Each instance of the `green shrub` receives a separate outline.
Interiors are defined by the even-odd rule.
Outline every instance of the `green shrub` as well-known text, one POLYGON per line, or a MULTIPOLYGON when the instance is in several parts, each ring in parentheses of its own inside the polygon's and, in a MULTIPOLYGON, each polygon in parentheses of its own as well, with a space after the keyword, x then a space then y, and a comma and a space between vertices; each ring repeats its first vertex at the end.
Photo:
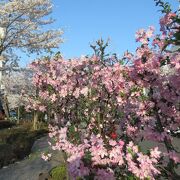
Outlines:
POLYGON ((8 128, 12 128, 10 127, 15 126, 15 123, 8 121, 4 121, 6 120, 2 121, 1 119, 0 124, 0 130, 3 129, 8 128))
POLYGON ((68 179, 67 176, 67 168, 65 164, 61 164, 63 165, 60 165, 54 168, 50 171, 50 174, 52 178, 52 180, 67 180, 68 179))

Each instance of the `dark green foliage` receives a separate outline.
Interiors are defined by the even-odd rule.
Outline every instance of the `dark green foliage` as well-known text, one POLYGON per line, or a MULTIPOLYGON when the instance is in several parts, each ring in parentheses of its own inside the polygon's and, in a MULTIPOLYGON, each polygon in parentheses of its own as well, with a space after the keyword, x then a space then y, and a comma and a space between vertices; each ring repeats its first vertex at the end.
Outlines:
POLYGON ((123 59, 118 59, 117 54, 115 53, 112 54, 106 53, 106 50, 109 45, 109 38, 106 42, 101 38, 99 39, 95 42, 95 45, 90 44, 92 45, 89 46, 93 49, 94 53, 95 56, 100 58, 100 60, 106 64, 103 65, 107 65, 107 64, 111 65, 115 63, 116 62, 120 62, 118 63, 123 64, 125 63, 123 59))
POLYGON ((162 8, 161 12, 163 13, 167 13, 171 12, 171 7, 169 3, 167 2, 165 2, 161 0, 153 0, 156 2, 156 6, 158 6, 162 8))
POLYGON ((15 125, 15 123, 8 121, 2 121, 1 119, 0 124, 0 131, 1 129, 10 128, 15 125))
POLYGON ((83 163, 84 161, 85 165, 87 165, 91 164, 92 161, 91 160, 92 157, 90 152, 86 152, 84 158, 83 159, 83 163))
POLYGON ((79 144, 80 142, 80 136, 78 132, 76 131, 74 126, 73 125, 69 127, 68 132, 68 137, 70 138, 71 142, 76 143, 74 144, 79 144))
POLYGON ((105 50, 108 46, 109 42, 108 39, 106 43, 104 43, 103 39, 100 39, 96 41, 96 45, 90 45, 90 46, 94 51, 94 53, 96 56, 101 58, 101 61, 104 61, 105 57, 106 57, 110 54, 105 54, 105 50))

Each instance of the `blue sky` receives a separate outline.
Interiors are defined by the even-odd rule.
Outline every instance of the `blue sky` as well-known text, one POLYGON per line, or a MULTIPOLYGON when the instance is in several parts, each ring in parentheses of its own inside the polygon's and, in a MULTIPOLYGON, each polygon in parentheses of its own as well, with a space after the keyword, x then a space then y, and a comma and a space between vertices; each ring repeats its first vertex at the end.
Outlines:
MULTIPOLYGON (((52 16, 57 21, 48 27, 53 29, 60 28, 64 30, 64 34, 63 37, 65 42, 61 44, 59 49, 66 58, 78 57, 82 55, 92 54, 92 51, 89 45, 97 40, 97 39, 102 37, 105 40, 110 38, 110 43, 108 51, 113 53, 115 52, 121 56, 125 50, 134 51, 137 45, 135 42, 134 37, 135 32, 140 28, 147 28, 151 25, 155 26, 157 32, 159 28, 159 18, 162 13, 158 12, 159 8, 155 6, 155 2, 152 0, 52 0, 54 4, 54 8, 52 16)), ((178 0, 168 0, 174 9, 177 9, 178 5, 179 5, 178 0)))

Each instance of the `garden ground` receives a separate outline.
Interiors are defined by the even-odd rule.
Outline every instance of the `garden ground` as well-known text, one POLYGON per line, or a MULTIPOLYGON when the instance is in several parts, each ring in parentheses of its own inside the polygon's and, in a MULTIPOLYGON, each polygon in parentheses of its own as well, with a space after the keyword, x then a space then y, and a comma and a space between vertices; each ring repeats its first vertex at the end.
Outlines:
POLYGON ((32 153, 25 159, 19 162, 17 162, 1 169, 0 170, 0 179, 3 180, 37 180, 39 177, 39 180, 45 179, 45 175, 46 177, 48 173, 53 167, 58 166, 63 159, 62 153, 60 151, 58 152, 54 152, 53 155, 52 160, 48 162, 43 160, 41 157, 41 153, 44 151, 49 150, 48 138, 47 136, 41 138, 35 142, 32 148, 32 153))

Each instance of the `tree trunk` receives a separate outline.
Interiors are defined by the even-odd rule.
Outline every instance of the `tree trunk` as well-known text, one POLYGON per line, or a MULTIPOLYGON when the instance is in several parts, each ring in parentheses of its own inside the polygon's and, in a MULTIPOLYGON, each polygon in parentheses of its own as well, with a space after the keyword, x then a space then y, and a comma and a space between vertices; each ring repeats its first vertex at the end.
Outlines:
POLYGON ((9 119, 10 115, 9 114, 9 110, 8 103, 7 96, 3 95, 2 100, 2 105, 7 119, 9 119))
POLYGON ((38 116, 38 112, 36 111, 34 111, 33 124, 33 129, 36 130, 37 130, 38 116))
POLYGON ((17 114, 17 124, 21 123, 20 122, 20 107, 18 105, 17 114))
POLYGON ((49 123, 51 119, 51 109, 48 108, 47 113, 47 122, 49 123))

